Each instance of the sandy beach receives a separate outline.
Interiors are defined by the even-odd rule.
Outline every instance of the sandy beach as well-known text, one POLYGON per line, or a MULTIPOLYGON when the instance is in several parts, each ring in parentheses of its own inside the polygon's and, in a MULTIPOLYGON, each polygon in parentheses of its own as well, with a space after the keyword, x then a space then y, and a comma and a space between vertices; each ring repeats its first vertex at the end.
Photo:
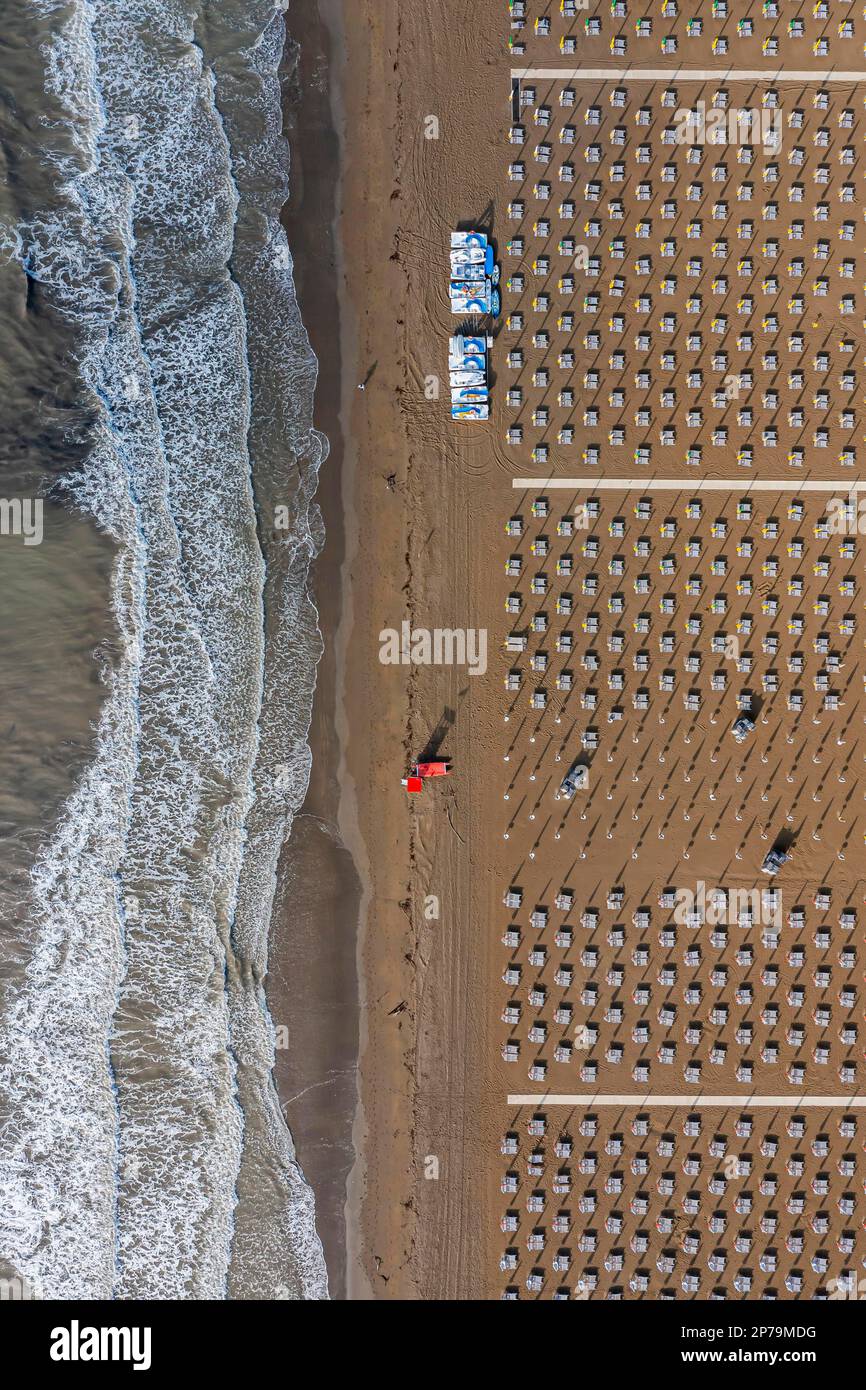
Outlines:
POLYGON ((481 623, 477 605, 488 560, 471 537, 492 459, 484 441, 453 436, 439 403, 425 399, 424 377, 442 372, 449 324, 437 272, 447 226, 485 211, 484 164, 477 151, 494 148, 494 134, 485 121, 485 59, 475 67, 473 23, 492 25, 500 10, 493 2, 470 19, 456 11, 435 24, 424 6, 357 5, 344 18, 349 65, 343 85, 347 132, 341 221, 349 311, 344 410, 353 442, 348 580, 354 614, 346 661, 347 773, 357 791, 358 820, 369 872, 369 908, 362 925, 359 956, 362 996, 361 1108, 355 1130, 359 1156, 350 1188, 349 1219, 357 1254, 348 1284, 351 1296, 444 1298, 481 1296, 485 1286, 483 1205, 488 1201, 478 1158, 490 1140, 485 1064, 489 1022, 483 1008, 488 946, 474 928, 473 902, 483 890, 473 867, 472 802, 466 795, 477 756, 469 741, 484 747, 486 711, 464 669, 409 671, 379 664, 380 632, 407 619, 429 627, 481 623), (408 803, 400 779, 412 759, 434 741, 462 767, 462 788, 417 806, 408 803), (438 114, 440 140, 424 140, 424 117, 438 114), (383 151, 371 164, 369 149, 383 151))
MULTIPOLYGON (((315 579, 326 642, 314 726, 314 782, 290 852, 313 856, 328 884, 279 973, 293 1011, 291 955, 335 1014, 312 1011, 302 1049, 277 1075, 302 1164, 316 1192, 335 1296, 396 1299, 660 1296, 674 1268, 678 1296, 707 1296, 706 1265, 729 1290, 746 1288, 730 1254, 758 1248, 731 1224, 737 1213, 795 1254, 780 1275, 768 1255, 752 1283, 791 1297, 845 1266, 821 1253, 852 1221, 846 1095, 856 1094, 851 1007, 856 949, 845 919, 863 894, 855 854, 863 828, 850 786, 857 761, 858 642, 848 627, 852 551, 820 531, 827 501, 855 436, 830 373, 845 373, 845 314, 836 287, 822 306, 756 259, 764 232, 736 232, 736 203, 693 232, 653 310, 644 303, 646 268, 618 255, 601 223, 592 284, 563 285, 558 239, 588 214, 546 182, 566 156, 586 179, 595 142, 632 149, 639 135, 621 134, 608 30, 592 38, 600 75, 574 99, 566 76, 525 81, 518 115, 511 110, 507 11, 497 0, 466 7, 363 0, 347 8, 321 0, 318 21, 292 21, 317 98, 297 134, 303 178, 287 215, 305 318, 322 365, 317 422, 332 441, 321 500, 330 536, 315 579), (623 311, 622 341, 637 342, 647 313, 672 313, 674 356, 696 353, 689 319, 720 291, 714 245, 725 231, 729 337, 714 369, 745 382, 749 400, 727 399, 724 418, 651 380, 618 385, 612 371, 642 369, 644 359, 555 335, 566 296, 613 286, 597 313, 623 311), (469 224, 492 229, 503 261, 503 315, 492 345, 494 404, 490 425, 453 425, 446 409, 448 231, 469 224), (797 845, 778 905, 782 941, 733 921, 690 942, 671 918, 669 890, 718 885, 761 895, 760 859, 776 842, 797 845), (383 665, 380 634, 407 621, 414 627, 487 630, 489 668, 383 665), (749 1201, 712 1177, 710 1191, 734 1204, 730 1215, 710 1217, 726 1258, 691 1240, 691 1197, 669 1181, 664 1159, 697 1174, 751 1144, 749 1201), (423 752, 452 759, 452 778, 408 798, 400 779, 423 752), (801 338, 777 369, 762 342, 777 315, 801 338), (562 803, 553 795, 569 766, 583 756, 591 788, 562 803), (791 372, 790 353, 826 367, 815 402, 791 372), (799 1191, 807 1185, 843 1204, 828 1229, 799 1191), (591 472, 596 440, 607 441, 602 489, 562 481, 591 472), (727 1095, 697 1126, 676 1097, 727 1095), (757 730, 742 753, 728 731, 743 707, 753 711, 757 730), (734 659, 713 663, 712 631, 742 633, 734 659), (645 491, 632 478, 651 430, 655 448, 645 491), (566 1102, 577 1091, 620 1098, 597 1112, 566 1102), (801 1125, 797 1097, 838 1097, 801 1125), (744 1121, 738 1099, 784 1096, 744 1121), (629 1092, 671 1099, 646 1117, 629 1092), (336 205, 326 186, 341 153, 336 205), (513 634, 526 634, 523 653, 505 651, 513 634), (599 120, 572 115, 597 101, 599 120), (722 488, 698 497, 698 477, 722 488), (597 1173, 587 1197, 578 1173, 597 1173)), ((828 110, 843 111, 851 91, 813 102, 820 55, 809 50, 783 91, 786 142, 821 149, 828 110)), ((796 172, 767 173, 767 148, 755 184, 779 183, 782 250, 796 236, 796 172)), ((558 16, 550 37, 528 31, 521 63, 567 68, 558 16)), ((633 81, 623 105, 658 110, 663 81, 633 81)), ((828 208, 827 234, 838 247, 848 216, 841 194, 828 208)), ((649 163, 663 187, 665 154, 656 131, 649 163)), ((688 54, 693 66, 714 60, 706 33, 688 54)), ((731 90, 735 107, 759 100, 753 80, 731 90)), ((737 57, 762 63, 759 32, 737 57)), ((667 269, 654 238, 653 293, 667 269)), ((705 79, 681 99, 713 101, 705 79)), ((837 146, 855 136, 833 115, 837 146)), ((626 202, 623 225, 631 229, 640 203, 626 202)), ((742 177, 733 149, 723 179, 742 177)))
MULTIPOLYGON (((401 672, 380 667, 378 632, 426 603, 427 576, 410 577, 410 559, 447 522, 415 463, 405 414, 418 415, 407 389, 408 314, 393 311, 411 295, 399 243, 422 229, 400 189, 411 173, 411 140, 399 111, 405 95, 400 43, 406 15, 391 7, 321 5, 289 14, 289 40, 301 45, 300 69, 287 88, 286 121, 293 152, 292 197, 284 218, 294 255, 300 304, 320 366, 315 419, 332 445, 319 496, 327 531, 326 548, 315 569, 314 592, 326 641, 312 728, 313 781, 281 866, 281 881, 293 900, 291 919, 274 931, 269 1000, 274 1018, 292 1018, 290 1047, 278 1057, 276 1082, 302 1167, 316 1194, 318 1224, 328 1261, 332 1296, 416 1297, 459 1288, 461 1260, 443 1248, 431 1266, 427 1258, 470 1198, 463 1180, 463 1099, 468 1061, 434 1021, 443 1007, 454 1014, 454 1035, 468 1033, 467 934, 455 911, 458 883, 469 881, 467 846, 449 829, 448 866, 437 871, 443 919, 432 928, 421 920, 418 872, 437 850, 412 827, 400 781, 414 739, 424 742, 461 699, 462 680, 430 681, 420 709, 401 672), (360 990, 361 1105, 355 1112, 356 990, 360 990), (371 170, 366 147, 392 140, 399 156, 371 170), (357 1160, 350 1180, 345 1238, 342 1205, 352 1122, 357 1160), (419 1187, 424 1156, 441 1157, 442 1179, 419 1187), (353 947, 368 864, 373 862, 358 939, 357 977, 353 947), (337 137, 343 152, 341 179, 336 181, 337 137), (420 1095, 419 1068, 427 1079, 430 1097, 420 1095), (344 1280, 346 1238, 350 1252, 347 1284, 344 1280), (331 239, 337 192, 337 240, 331 239)), ((463 573, 436 574, 432 603, 462 610, 463 573)), ((442 344, 431 339, 428 350, 436 366, 442 344)), ((412 72, 420 93, 430 75, 412 72)), ((457 518, 462 502, 454 497, 448 515, 457 518)), ((431 824, 424 837, 443 833, 431 824)), ((435 412, 423 411, 436 430, 435 412)))

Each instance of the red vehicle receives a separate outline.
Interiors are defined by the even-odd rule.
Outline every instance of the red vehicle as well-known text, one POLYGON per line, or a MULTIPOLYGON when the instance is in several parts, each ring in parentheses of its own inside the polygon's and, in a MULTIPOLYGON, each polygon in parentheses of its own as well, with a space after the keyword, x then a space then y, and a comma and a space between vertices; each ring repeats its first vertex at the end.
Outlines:
POLYGON ((424 779, 448 776, 451 770, 447 760, 420 762, 416 764, 413 772, 403 779, 402 783, 410 794, 418 794, 422 792, 424 779))

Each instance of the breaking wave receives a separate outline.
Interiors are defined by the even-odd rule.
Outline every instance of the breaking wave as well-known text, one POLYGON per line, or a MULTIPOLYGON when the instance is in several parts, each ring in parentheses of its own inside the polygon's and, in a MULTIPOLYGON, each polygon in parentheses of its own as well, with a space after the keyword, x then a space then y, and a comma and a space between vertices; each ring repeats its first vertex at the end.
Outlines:
POLYGON ((4 1112, 0 1255, 50 1298, 327 1297, 327 1283, 313 1207, 272 1087, 273 1029, 264 1000, 268 927, 278 856, 309 777, 308 727, 321 641, 306 581, 322 535, 313 493, 327 447, 310 420, 317 367, 298 315, 290 254, 278 220, 288 178, 277 75, 284 35, 282 11, 272 0, 211 6, 200 0, 32 0, 50 109, 41 156, 53 169, 53 197, 4 230, 3 244, 75 333, 81 388, 91 419, 85 465, 65 480, 68 491, 116 544, 111 603, 119 641, 107 669, 95 756, 32 871, 25 963, 0 1022, 4 1112), (252 1163, 271 1201, 238 1203, 238 1176, 252 1163), (273 505, 288 505, 293 527, 271 543, 273 505))

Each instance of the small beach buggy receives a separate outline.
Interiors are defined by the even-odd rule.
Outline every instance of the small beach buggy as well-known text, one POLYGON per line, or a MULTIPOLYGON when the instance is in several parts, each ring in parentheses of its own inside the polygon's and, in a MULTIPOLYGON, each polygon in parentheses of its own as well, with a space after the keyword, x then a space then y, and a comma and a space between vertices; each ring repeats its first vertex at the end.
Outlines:
POLYGON ((420 762, 416 763, 414 771, 402 780, 402 784, 410 794, 420 794, 423 790, 424 781, 430 778, 445 777, 451 774, 450 759, 420 762))
POLYGON ((555 794, 555 800, 571 800, 576 791, 586 789, 589 782, 589 773, 587 765, 576 761, 566 775, 555 794))

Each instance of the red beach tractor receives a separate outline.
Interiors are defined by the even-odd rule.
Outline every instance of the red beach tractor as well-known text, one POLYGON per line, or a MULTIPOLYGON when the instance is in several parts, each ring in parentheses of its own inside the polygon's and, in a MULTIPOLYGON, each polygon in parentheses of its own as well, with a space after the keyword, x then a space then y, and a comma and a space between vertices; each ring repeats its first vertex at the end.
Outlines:
POLYGON ((420 794, 423 789, 423 783, 426 778, 443 777, 450 775, 451 769, 447 760, 437 761, 420 762, 415 765, 414 771, 402 780, 402 784, 410 794, 420 794))

